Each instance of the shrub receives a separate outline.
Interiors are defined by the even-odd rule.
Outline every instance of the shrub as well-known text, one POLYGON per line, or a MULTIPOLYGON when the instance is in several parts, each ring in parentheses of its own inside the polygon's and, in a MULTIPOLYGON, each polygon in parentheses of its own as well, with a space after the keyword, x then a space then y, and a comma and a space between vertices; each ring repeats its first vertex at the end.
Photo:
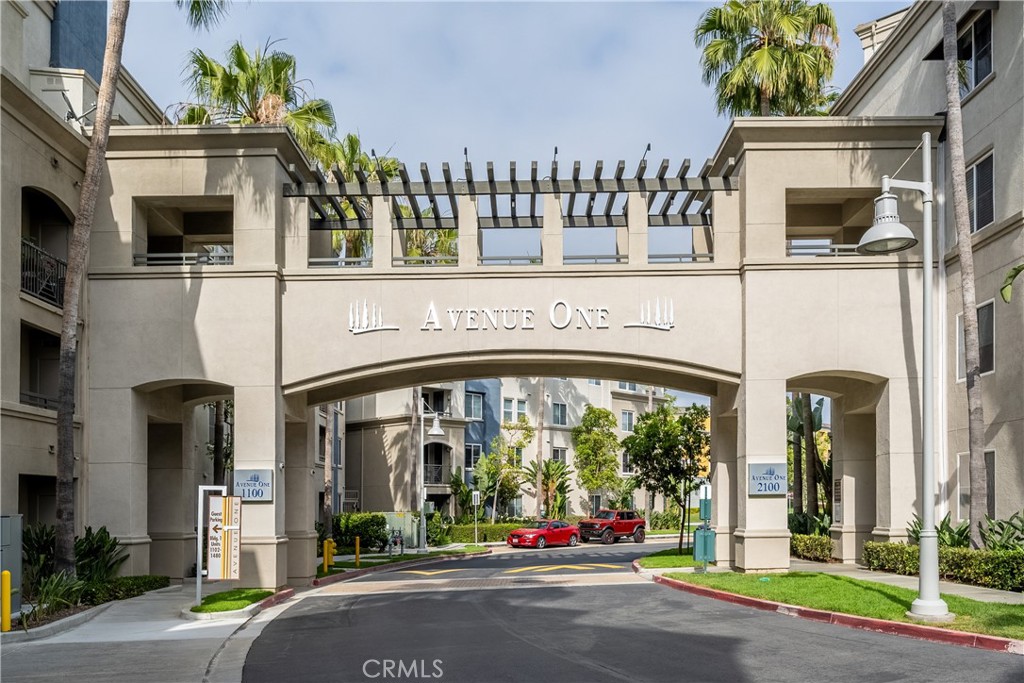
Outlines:
MULTIPOLYGON (((970 525, 966 520, 955 526, 951 523, 950 513, 947 513, 936 528, 939 547, 970 548, 970 525)), ((921 522, 920 518, 914 513, 913 520, 907 530, 909 539, 912 544, 917 544, 920 538, 921 522)))
POLYGON ((80 602, 85 586, 84 582, 62 571, 40 578, 35 588, 35 596, 34 609, 23 617, 22 623, 25 628, 65 609, 77 606, 80 602))
MULTIPOLYGON (((511 531, 522 527, 523 523, 510 523, 498 524, 480 523, 478 527, 479 542, 493 542, 504 541, 511 531)), ((464 525, 452 525, 449 529, 450 542, 461 543, 474 543, 474 525, 470 524, 464 525)))
POLYGON ((788 527, 791 534, 811 535, 822 536, 828 536, 831 523, 830 517, 826 514, 819 516, 812 515, 802 512, 791 512, 788 517, 788 527))
POLYGON ((1024 510, 1019 511, 1006 520, 994 520, 986 516, 985 520, 980 523, 980 532, 985 548, 989 550, 1001 550, 1024 549, 1024 510))
POLYGON ((792 534, 790 542, 790 551, 792 555, 805 559, 822 562, 827 562, 831 560, 832 554, 832 542, 830 536, 797 534, 792 534))
MULTIPOLYGON (((942 579, 1003 590, 1024 591, 1024 550, 976 550, 968 548, 939 547, 939 572, 942 579)), ((916 575, 919 569, 919 546, 897 543, 865 542, 862 563, 869 569, 886 571, 906 575, 916 575)))
POLYGON ((448 545, 451 541, 449 532, 451 525, 445 524, 443 515, 439 513, 433 513, 427 521, 427 537, 429 545, 437 546, 448 545))
POLYGON ((141 575, 143 576, 126 576, 114 577, 109 580, 92 584, 86 587, 82 596, 82 602, 91 605, 97 605, 115 600, 121 600, 136 597, 150 591, 169 586, 170 582, 168 576, 141 575))
POLYGON ((335 516, 333 537, 338 546, 347 548, 354 547, 356 535, 360 537, 361 547, 385 549, 389 538, 386 517, 383 513, 344 513, 335 516))
POLYGON ((119 544, 116 538, 111 537, 105 526, 94 532, 91 527, 86 527, 84 537, 75 538, 76 570, 78 577, 88 584, 106 581, 116 576, 118 569, 128 558, 128 553, 119 544))

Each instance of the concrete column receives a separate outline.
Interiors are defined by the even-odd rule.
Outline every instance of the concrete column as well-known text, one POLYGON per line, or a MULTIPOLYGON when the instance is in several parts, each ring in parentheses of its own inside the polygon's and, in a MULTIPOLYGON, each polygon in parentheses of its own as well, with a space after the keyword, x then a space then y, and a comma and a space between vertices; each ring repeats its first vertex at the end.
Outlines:
POLYGON ((712 525, 716 532, 716 557, 720 565, 735 565, 735 539, 734 534, 737 524, 737 419, 735 407, 737 387, 720 384, 718 395, 711 398, 711 453, 712 525))
POLYGON ((285 517, 288 540, 288 584, 295 586, 309 586, 315 576, 317 534, 313 531, 316 516, 315 457, 318 435, 315 408, 309 408, 305 422, 288 422, 285 426, 285 517))
MULTIPOLYGON (((148 532, 151 539, 150 570, 153 574, 184 578, 195 561, 195 504, 186 504, 196 498, 193 490, 194 474, 192 464, 194 459, 192 438, 192 429, 180 423, 170 424, 153 423, 148 425, 148 532)), ((191 417, 191 408, 187 413, 186 419, 191 417)))
MULTIPOLYGON (((284 266, 289 269, 306 269, 308 265, 308 258, 315 253, 310 251, 309 211, 308 200, 304 198, 283 198, 284 266)), ((329 256, 331 231, 316 231, 316 235, 312 239, 319 242, 315 251, 317 255, 329 256)))
POLYGON ((287 539, 285 528, 286 487, 284 483, 284 403, 278 388, 274 386, 235 387, 235 395, 233 440, 235 469, 268 469, 274 471, 273 502, 243 502, 242 509, 241 570, 240 586, 273 587, 283 585, 287 580, 287 539))
POLYGON ((921 508, 918 493, 918 483, 920 479, 920 393, 916 385, 912 388, 908 379, 898 378, 889 380, 882 392, 876 410, 875 451, 876 512, 875 525, 871 532, 874 540, 898 542, 907 540, 906 529, 916 511, 919 515, 921 508))
POLYGON ((751 496, 747 485, 749 464, 772 463, 786 463, 786 382, 781 379, 745 379, 740 386, 737 407, 738 442, 736 472, 737 518, 735 567, 742 571, 786 570, 789 566, 789 552, 788 509, 786 492, 770 496, 751 496))
POLYGON ((89 488, 87 514, 83 526, 105 527, 128 550, 129 558, 121 567, 122 575, 150 574, 150 538, 148 534, 148 428, 145 396, 127 388, 112 389, 90 389, 88 403, 91 428, 87 431, 89 460, 86 470, 86 479, 89 488))
POLYGON ((711 253, 714 263, 734 265, 740 262, 740 234, 742 203, 739 190, 714 192, 712 209, 713 229, 694 227, 692 231, 694 253, 711 253))
POLYGON ((630 192, 627 198, 627 225, 626 229, 618 228, 616 232, 617 254, 626 256, 629 265, 644 265, 648 263, 649 248, 648 241, 649 222, 646 199, 646 193, 630 192))
POLYGON ((564 263, 563 222, 561 207, 561 196, 552 194, 546 194, 541 197, 543 208, 543 216, 541 248, 543 263, 544 267, 561 267, 564 263))
POLYGON ((393 259, 395 251, 395 232, 393 228, 392 217, 390 207, 385 197, 373 196, 372 201, 372 224, 373 236, 372 245, 373 255, 371 268, 373 272, 394 270, 393 259))
POLYGON ((458 219, 458 244, 459 266, 463 268, 477 267, 479 265, 480 247, 478 217, 476 204, 470 195, 461 195, 457 197, 458 219))
POLYGON ((875 518, 875 426, 874 415, 844 413, 844 399, 833 400, 832 413, 832 461, 833 481, 829 492, 833 497, 833 523, 831 529, 834 557, 845 562, 853 562, 860 558, 864 541, 870 540, 875 518))

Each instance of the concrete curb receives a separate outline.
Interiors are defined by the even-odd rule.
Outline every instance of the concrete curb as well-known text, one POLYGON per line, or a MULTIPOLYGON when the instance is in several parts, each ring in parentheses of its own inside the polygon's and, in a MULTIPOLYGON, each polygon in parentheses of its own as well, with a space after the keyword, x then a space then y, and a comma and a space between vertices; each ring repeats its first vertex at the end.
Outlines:
MULTIPOLYGON (((740 595, 676 580, 654 574, 652 581, 680 591, 765 611, 827 623, 882 633, 1017 655, 1024 655, 1024 641, 922 625, 838 613, 791 605, 740 595)), ((643 574, 637 560, 632 565, 635 573, 643 574)))
POLYGON ((363 569, 359 569, 331 575, 321 578, 314 578, 312 584, 315 588, 356 578, 375 572, 425 565, 440 562, 491 554, 493 550, 487 549, 482 551, 470 553, 464 553, 455 555, 431 557, 377 565, 363 569))
POLYGON ((110 601, 62 619, 25 631, 19 628, 6 633, 0 634, 0 643, 11 644, 33 641, 59 634, 90 620, 102 613, 117 601, 110 601))
POLYGON ((276 592, 261 601, 247 606, 241 609, 221 612, 203 613, 192 612, 191 607, 185 608, 180 612, 180 616, 185 620, 204 621, 226 620, 243 618, 248 619, 268 608, 293 597, 295 592, 294 588, 287 588, 276 592))

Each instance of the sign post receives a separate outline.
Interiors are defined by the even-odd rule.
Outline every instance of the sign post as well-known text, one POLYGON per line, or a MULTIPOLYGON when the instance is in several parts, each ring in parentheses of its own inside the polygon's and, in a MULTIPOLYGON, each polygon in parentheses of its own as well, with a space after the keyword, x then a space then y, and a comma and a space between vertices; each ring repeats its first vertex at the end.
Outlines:
POLYGON ((238 580, 239 574, 241 496, 211 496, 209 518, 207 552, 207 574, 210 580, 238 580))
POLYGON ((480 502, 480 490, 472 490, 472 500, 474 508, 474 544, 478 544, 478 513, 477 509, 480 502))
POLYGON ((206 493, 219 492, 223 497, 227 490, 225 486, 210 486, 202 485, 198 487, 197 503, 196 534, 196 605, 201 604, 201 592, 203 568, 203 527, 202 523, 203 519, 203 507, 206 493))

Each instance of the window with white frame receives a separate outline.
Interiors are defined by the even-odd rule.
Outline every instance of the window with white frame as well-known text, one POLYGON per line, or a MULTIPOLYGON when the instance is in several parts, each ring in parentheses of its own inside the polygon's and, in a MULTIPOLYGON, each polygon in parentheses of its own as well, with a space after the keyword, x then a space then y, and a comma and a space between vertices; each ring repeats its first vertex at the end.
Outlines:
MULTIPOLYGON (((977 307, 978 324, 980 373, 984 374, 994 372, 994 301, 989 301, 977 307)), ((963 380, 966 376, 965 343, 964 337, 963 314, 959 313, 956 318, 957 322, 957 380, 963 380)))
POLYGON ((518 422, 519 416, 526 415, 526 401, 522 399, 505 398, 503 402, 503 422, 518 422))
POLYGON ((465 446, 465 470, 473 470, 482 456, 482 444, 468 443, 465 446))
POLYGON ((633 467, 628 455, 629 454, 623 453, 622 458, 622 472, 625 474, 633 474, 633 467))
MULTIPOLYGON (((970 464, 970 453, 959 453, 958 458, 957 476, 958 496, 958 512, 960 520, 968 520, 970 515, 971 491, 970 464)), ((986 476, 987 502, 987 513, 989 517, 995 518, 995 450, 986 450, 984 453, 986 476)))
POLYGON ((966 181, 968 197, 968 208, 971 233, 975 232, 994 222, 994 157, 991 153, 966 169, 966 181))
POLYGON ((635 392, 637 391, 637 384, 634 382, 618 381, 618 388, 621 390, 635 392))
POLYGON ((522 496, 520 494, 508 502, 506 506, 506 515, 512 517, 521 517, 523 512, 522 496))
POLYGON ((634 419, 635 415, 633 411, 622 410, 621 413, 621 430, 624 432, 634 432, 634 419))
POLYGON ((554 425, 559 426, 567 426, 567 405, 563 403, 552 403, 552 420, 554 425))
POLYGON ((587 380, 589 385, 597 386, 601 386, 602 384, 602 379, 591 378, 587 380))
POLYGON ((551 457, 552 460, 559 461, 565 463, 567 460, 567 449, 560 447, 553 447, 551 457))
POLYGON ((960 93, 962 98, 973 90, 992 73, 992 17, 990 11, 983 11, 975 19, 960 35, 957 42, 958 59, 963 66, 963 70, 961 74, 960 93))
POLYGON ((483 420, 483 395, 478 393, 470 392, 466 392, 466 406, 465 410, 467 419, 472 420, 483 420))

